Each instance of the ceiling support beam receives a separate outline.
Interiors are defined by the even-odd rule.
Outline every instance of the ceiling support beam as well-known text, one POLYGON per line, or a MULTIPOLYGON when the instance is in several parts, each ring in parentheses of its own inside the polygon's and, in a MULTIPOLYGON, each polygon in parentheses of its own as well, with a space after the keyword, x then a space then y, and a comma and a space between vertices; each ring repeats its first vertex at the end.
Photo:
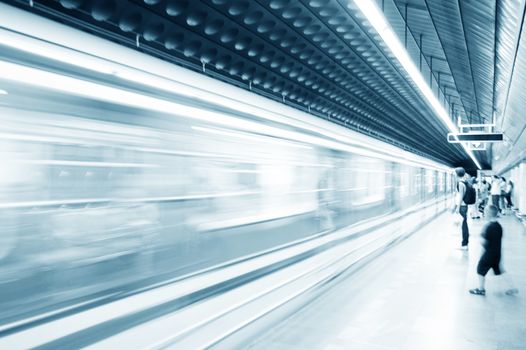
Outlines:
POLYGON ((460 0, 457 0, 458 8, 459 8, 460 22, 465 43, 468 60, 471 77, 475 99, 475 103, 477 110, 477 114, 481 116, 480 111, 481 110, 478 97, 477 89, 474 76, 472 64, 471 55, 469 47, 466 33, 464 24, 462 7, 461 2, 460 0))
MULTIPOLYGON (((400 15, 403 17, 399 6, 403 5, 407 5, 407 8, 427 13, 432 22, 434 30, 437 34, 442 51, 445 54, 444 48, 438 36, 438 31, 428 8, 427 2, 425 6, 421 6, 416 4, 410 4, 410 3, 393 0, 400 15)), ((422 58, 425 60, 429 67, 433 64, 429 61, 425 58, 433 56, 434 58, 447 63, 447 64, 451 72, 450 64, 448 60, 444 58, 431 55, 427 55, 424 53, 424 49, 423 34, 419 34, 418 46, 420 53, 420 70, 423 75, 424 73, 422 70, 422 58)), ((458 88, 456 87, 457 85, 456 80, 452 74, 453 79, 453 83, 458 94, 461 102, 460 104, 464 110, 466 110, 464 101, 462 101, 462 97, 458 88)), ((417 41, 416 35, 407 24, 408 31, 412 36, 416 43, 417 41)), ((429 85, 432 86, 432 84, 429 85)))
MULTIPOLYGON (((440 47, 446 58, 442 59, 446 62, 448 66, 450 71, 453 72, 452 68, 451 70, 451 65, 447 58, 444 45, 441 38, 438 33, 438 29, 434 19, 429 8, 428 1, 429 0, 424 0, 424 1, 426 5, 426 10, 433 26, 433 28, 437 36, 440 47)), ((454 86, 455 84, 455 89, 457 92, 459 96, 461 102, 460 105, 462 109, 466 112, 467 108, 466 109, 466 104, 462 97, 462 94, 459 88, 456 80, 454 76, 453 75, 454 86)))

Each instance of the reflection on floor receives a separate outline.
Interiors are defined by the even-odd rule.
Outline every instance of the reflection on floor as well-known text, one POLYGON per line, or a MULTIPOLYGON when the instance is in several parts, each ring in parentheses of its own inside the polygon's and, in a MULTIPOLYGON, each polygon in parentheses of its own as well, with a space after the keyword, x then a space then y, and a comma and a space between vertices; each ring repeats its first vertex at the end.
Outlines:
POLYGON ((380 350, 393 349, 499 349, 526 349, 526 229, 514 217, 505 216, 499 220, 504 228, 503 251, 503 267, 510 274, 520 291, 518 295, 506 296, 504 283, 490 272, 486 282, 487 296, 470 295, 467 290, 477 285, 476 266, 481 251, 480 232, 484 222, 479 220, 470 223, 471 234, 468 252, 457 250, 461 243, 460 227, 453 225, 451 214, 444 214, 411 237, 374 260, 362 269, 341 281, 327 293, 304 309, 272 328, 249 346, 250 349, 323 349, 327 350, 354 349, 380 350))

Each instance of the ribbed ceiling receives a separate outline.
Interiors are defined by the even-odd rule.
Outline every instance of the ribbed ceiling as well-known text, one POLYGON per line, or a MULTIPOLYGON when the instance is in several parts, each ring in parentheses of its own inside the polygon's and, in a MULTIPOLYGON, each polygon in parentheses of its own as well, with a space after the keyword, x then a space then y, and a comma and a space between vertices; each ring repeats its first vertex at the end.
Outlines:
MULTIPOLYGON (((321 117, 446 163, 473 165, 459 146, 446 143, 446 129, 422 98, 417 90, 351 1, 345 0, 191 0, 65 0, 36 2, 31 9, 26 1, 9 1, 16 5, 171 61, 184 65, 300 108, 321 117)), ((498 11, 494 0, 467 1, 412 0, 404 1, 383 0, 378 3, 425 78, 451 115, 459 115, 464 123, 491 121, 496 100, 503 100, 493 89, 496 78, 495 62, 500 62, 495 54, 496 18, 498 11)), ((485 152, 478 152, 481 162, 489 165, 490 159, 485 152)), ((498 73, 510 76, 505 66, 499 66, 498 73)), ((515 51, 510 44, 507 55, 515 51)))
POLYGON ((497 55, 496 68, 496 115, 497 127, 504 132, 504 142, 493 146, 493 164, 495 170, 502 171, 515 165, 526 157, 526 118, 524 114, 526 107, 526 92, 524 88, 526 84, 526 36, 524 22, 526 11, 524 0, 506 0, 498 2, 497 13, 498 26, 496 48, 497 55))
MULTIPOLYGON (((411 0, 394 2, 412 38, 417 44, 413 48, 409 45, 410 52, 416 63, 420 59, 425 61, 429 70, 425 72, 434 79, 428 79, 430 85, 435 88, 443 102, 449 106, 450 115, 460 117, 463 124, 480 124, 492 122, 494 104, 495 18, 495 0, 475 1, 449 1, 411 0)), ((490 164, 490 158, 487 152, 477 152, 481 163, 490 164)), ((388 17, 392 23, 395 14, 387 12, 388 17)), ((404 36, 403 29, 398 32, 400 36, 404 36)))

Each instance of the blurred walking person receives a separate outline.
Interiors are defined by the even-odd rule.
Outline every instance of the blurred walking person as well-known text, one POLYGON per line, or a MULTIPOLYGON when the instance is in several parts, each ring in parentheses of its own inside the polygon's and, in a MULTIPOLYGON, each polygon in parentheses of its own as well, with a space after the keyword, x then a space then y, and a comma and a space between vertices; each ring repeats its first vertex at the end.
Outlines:
MULTIPOLYGON (((501 258, 501 251, 503 232, 501 224, 497 221, 498 209, 493 205, 488 206, 487 215, 489 222, 483 229, 482 233, 483 245, 484 251, 477 265, 477 272, 479 279, 479 287, 469 290, 470 294, 481 295, 486 295, 485 284, 485 276, 491 268, 496 276, 498 276, 504 273, 500 264, 501 258)), ((518 293, 518 289, 514 287, 512 282, 508 275, 505 277, 508 289, 506 290, 506 294, 511 295, 518 293)))

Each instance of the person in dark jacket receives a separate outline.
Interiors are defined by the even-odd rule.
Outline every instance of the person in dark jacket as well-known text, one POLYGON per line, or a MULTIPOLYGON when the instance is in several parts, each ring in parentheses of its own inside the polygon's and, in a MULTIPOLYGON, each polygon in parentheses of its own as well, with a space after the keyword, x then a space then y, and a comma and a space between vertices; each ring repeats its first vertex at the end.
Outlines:
POLYGON ((507 207, 508 209, 512 209, 513 208, 512 197, 514 185, 512 181, 510 180, 509 179, 506 188, 505 198, 507 203, 507 207))
POLYGON ((461 247, 458 249, 464 250, 468 250, 469 236, 469 229, 467 221, 468 205, 464 201, 464 197, 466 193, 467 185, 467 180, 468 176, 464 168, 460 167, 455 168, 455 173, 457 177, 457 193, 455 201, 455 206, 453 210, 454 213, 461 216, 462 218, 461 230, 462 234, 462 240, 461 247))
MULTIPOLYGON (((477 272, 479 279, 479 286, 480 287, 468 290, 471 294, 480 295, 485 295, 485 276, 491 268, 496 276, 501 275, 503 272, 500 265, 503 230, 501 224, 497 221, 498 209, 495 205, 488 205, 487 215, 489 222, 483 229, 482 234, 484 251, 477 265, 477 272)), ((518 293, 518 289, 513 287, 511 280, 507 276, 507 283, 509 287, 506 292, 506 294, 510 295, 518 293)))

